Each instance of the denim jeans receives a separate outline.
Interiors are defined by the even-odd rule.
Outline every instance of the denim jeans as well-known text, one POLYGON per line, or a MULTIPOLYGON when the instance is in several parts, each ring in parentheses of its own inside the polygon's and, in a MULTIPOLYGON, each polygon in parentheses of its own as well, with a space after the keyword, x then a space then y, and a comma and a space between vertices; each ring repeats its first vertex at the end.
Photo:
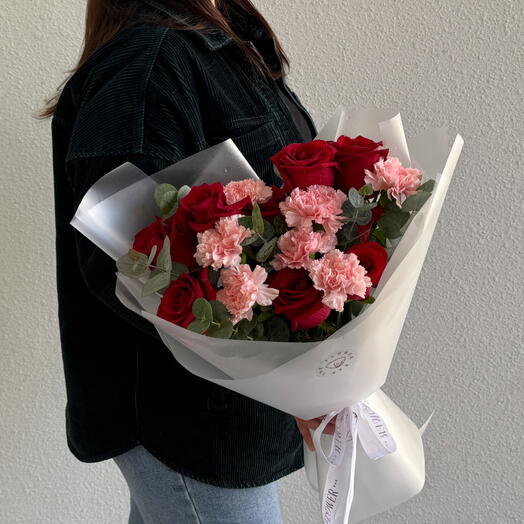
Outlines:
POLYGON ((282 524, 276 481, 257 487, 240 489, 224 488, 215 486, 198 481, 181 474, 165 465, 147 451, 143 446, 139 445, 113 459, 122 473, 129 487, 131 498, 129 524, 282 524))

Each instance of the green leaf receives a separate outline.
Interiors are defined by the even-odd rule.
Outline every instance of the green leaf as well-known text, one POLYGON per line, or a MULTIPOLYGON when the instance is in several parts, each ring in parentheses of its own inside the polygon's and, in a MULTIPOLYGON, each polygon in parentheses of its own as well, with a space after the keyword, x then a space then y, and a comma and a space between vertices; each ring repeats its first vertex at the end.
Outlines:
POLYGON ((418 192, 406 198, 402 205, 402 210, 406 212, 417 211, 421 209, 424 204, 429 198, 432 194, 430 192, 422 191, 416 191, 418 192))
POLYGON ((216 270, 210 267, 208 267, 208 278, 210 282, 213 286, 218 287, 218 281, 220 277, 220 270, 216 270))
POLYGON ((264 230, 262 234, 263 239, 268 240, 272 239, 275 235, 275 229, 272 224, 268 221, 267 220, 263 220, 264 226, 264 230))
POLYGON ((238 224, 249 229, 252 229, 253 231, 253 221, 251 216, 243 216, 238 218, 238 224))
POLYGON ((366 299, 359 301, 363 304, 371 304, 375 302, 375 298, 374 297, 370 295, 366 299))
POLYGON ((359 192, 358 190, 353 187, 349 189, 348 196, 348 200, 351 205, 356 208, 358 208, 364 204, 364 200, 362 196, 359 192))
POLYGON ((141 296, 143 297, 148 296, 164 288, 169 285, 171 281, 170 277, 170 273, 166 272, 160 270, 159 272, 150 277, 144 285, 142 291, 141 296))
POLYGON ((210 322, 208 320, 196 319, 194 321, 189 324, 188 329, 197 333, 201 334, 208 330, 210 326, 210 322))
POLYGON ((251 320, 243 319, 235 325, 236 333, 234 338, 243 339, 247 339, 251 332, 253 331, 257 324, 257 319, 254 315, 251 320))
POLYGON ((385 208, 390 201, 387 195, 387 191, 386 190, 382 190, 378 201, 378 205, 381 207, 385 208))
POLYGON ((204 298, 197 298, 193 303, 192 307, 192 311, 194 315, 197 319, 204 319, 209 321, 213 321, 213 312, 211 304, 204 298))
POLYGON ((261 212, 260 208, 257 202, 256 201, 253 205, 252 218, 253 225, 253 229, 256 233, 261 234, 264 232, 264 221, 261 212))
POLYGON ((273 225, 275 229, 275 233, 277 236, 281 236, 283 234, 287 231, 287 227, 284 219, 281 215, 277 215, 277 216, 273 218, 273 225))
POLYGON ((377 227, 371 232, 371 237, 372 237, 380 244, 384 247, 387 247, 387 239, 386 235, 384 231, 377 227))
POLYGON ((189 272, 189 270, 186 265, 183 264, 179 262, 174 261, 172 262, 171 275, 171 280, 175 280, 183 274, 189 272))
POLYGON ((360 195, 365 196, 367 196, 373 193, 373 189, 371 184, 367 184, 363 186, 358 190, 358 191, 360 195))
POLYGON ((170 251, 170 239, 167 234, 164 238, 163 246, 157 258, 157 266, 167 272, 170 272, 172 267, 172 263, 170 251))
POLYGON ((153 260, 155 255, 158 248, 159 247, 155 244, 152 248, 150 254, 148 258, 148 265, 150 265, 151 264, 153 260))
POLYGON ((227 339, 230 339, 233 333, 233 325, 231 321, 227 320, 217 326, 211 325, 208 330, 206 334, 211 337, 227 339))
POLYGON ((183 185, 178 191, 178 203, 183 198, 190 192, 191 189, 192 188, 186 185, 183 185))
POLYGON ((178 191, 174 190, 175 191, 169 191, 164 193, 161 198, 159 203, 159 207, 162 214, 165 215, 169 214, 175 206, 178 206, 178 191))
MULTIPOLYGON (((247 258, 249 258, 253 260, 255 260, 256 255, 255 254, 251 248, 250 246, 246 246, 243 248, 243 252, 242 255, 247 258)), ((246 263, 244 260, 242 263, 246 263)))
POLYGON ((407 221, 410 217, 410 213, 401 211, 400 209, 395 210, 393 207, 388 207, 384 215, 377 221, 378 227, 383 230, 386 236, 391 239, 400 237, 402 234, 400 229, 407 221))
POLYGON ((350 308, 351 312, 354 316, 358 316, 362 310, 363 309, 363 305, 362 302, 355 300, 354 299, 351 303, 350 308))
POLYGON ((265 337, 264 336, 264 325, 260 323, 257 323, 253 331, 252 332, 252 337, 256 340, 263 340, 267 338, 265 337))
POLYGON ((313 231, 318 232, 325 232, 325 229, 323 225, 315 222, 313 222, 312 225, 313 231))
POLYGON ((257 234, 255 233, 245 239, 241 242, 241 246, 244 247, 253 244, 258 241, 259 241, 261 237, 257 234))
POLYGON ((134 278, 142 276, 149 266, 147 255, 138 252, 134 250, 130 250, 128 253, 119 258, 116 262, 117 269, 125 275, 134 278), (131 256, 130 252, 133 252, 131 256))
POLYGON ((264 243, 264 244, 259 250, 256 255, 256 261, 262 263, 266 261, 272 254, 275 250, 278 239, 279 238, 275 237, 270 240, 264 243))
POLYGON ((162 183, 155 186, 154 196, 155 202, 160 209, 162 206, 162 202, 166 200, 165 195, 169 193, 178 193, 176 187, 171 184, 167 183, 162 183))
POLYGON ((433 179, 429 179, 424 183, 419 186, 418 190, 421 191, 429 192, 433 191, 435 184, 435 180, 433 179))
POLYGON ((258 318, 258 322, 264 322, 274 316, 274 312, 270 310, 268 310, 260 313, 257 318, 258 318))
POLYGON ((287 324, 281 317, 275 316, 269 320, 264 323, 265 333, 268 339, 272 341, 284 342, 288 341, 290 336, 290 332, 289 328, 287 324))
POLYGON ((226 321, 230 321, 230 316, 229 312, 226 307, 223 303, 217 300, 211 300, 210 303, 212 308, 213 320, 217 322, 222 323, 226 321))
POLYGON ((341 249, 345 251, 355 243, 359 241, 360 235, 355 222, 351 222, 344 225, 337 233, 337 243, 341 249))

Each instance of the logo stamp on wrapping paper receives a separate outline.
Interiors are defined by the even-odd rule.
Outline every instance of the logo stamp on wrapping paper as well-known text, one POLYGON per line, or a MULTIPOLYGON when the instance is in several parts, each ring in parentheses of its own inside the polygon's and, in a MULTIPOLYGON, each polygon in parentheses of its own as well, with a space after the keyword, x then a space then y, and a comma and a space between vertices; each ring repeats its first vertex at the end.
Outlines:
POLYGON ((345 351, 341 351, 330 354, 326 359, 322 360, 316 370, 316 376, 323 377, 332 376, 337 374, 348 368, 354 358, 354 355, 351 351, 347 350, 345 351))

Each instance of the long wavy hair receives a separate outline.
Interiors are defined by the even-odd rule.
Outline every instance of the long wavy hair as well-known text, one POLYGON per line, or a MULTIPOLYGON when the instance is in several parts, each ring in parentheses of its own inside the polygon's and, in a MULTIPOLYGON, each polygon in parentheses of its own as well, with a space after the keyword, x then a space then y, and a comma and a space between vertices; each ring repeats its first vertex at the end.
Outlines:
MULTIPOLYGON (((180 30, 210 31, 217 27, 229 35, 258 73, 267 81, 283 77, 289 68, 289 61, 277 37, 265 19, 250 0, 216 0, 215 6, 211 0, 184 0, 184 6, 194 15, 190 24, 184 23, 179 24, 172 18, 156 17, 146 10, 146 2, 139 0, 88 0, 86 10, 85 29, 82 49, 78 63, 71 69, 66 71, 67 75, 51 97, 45 100, 45 106, 34 116, 41 119, 53 116, 62 90, 67 81, 89 58, 94 52, 122 30, 141 23, 152 23, 180 30), (258 51, 244 42, 240 36, 231 27, 228 16, 228 9, 232 3, 256 19, 274 41, 276 53, 283 68, 279 70, 271 70, 258 51)), ((167 7, 171 6, 175 8, 179 0, 156 0, 157 4, 163 4, 167 7)))

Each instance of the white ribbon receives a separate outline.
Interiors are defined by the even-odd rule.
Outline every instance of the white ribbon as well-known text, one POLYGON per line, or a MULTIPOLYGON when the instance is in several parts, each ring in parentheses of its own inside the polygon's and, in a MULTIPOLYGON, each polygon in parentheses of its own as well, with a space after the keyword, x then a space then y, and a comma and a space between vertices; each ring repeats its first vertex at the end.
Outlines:
POLYGON ((317 453, 330 465, 328 471, 322 498, 322 515, 324 524, 347 524, 354 494, 354 484, 357 443, 357 436, 367 456, 375 460, 396 451, 396 445, 383 420, 364 400, 354 405, 331 412, 325 416, 313 435, 313 440, 317 453), (320 441, 322 433, 327 425, 336 416, 335 429, 329 454, 325 454, 320 441))

